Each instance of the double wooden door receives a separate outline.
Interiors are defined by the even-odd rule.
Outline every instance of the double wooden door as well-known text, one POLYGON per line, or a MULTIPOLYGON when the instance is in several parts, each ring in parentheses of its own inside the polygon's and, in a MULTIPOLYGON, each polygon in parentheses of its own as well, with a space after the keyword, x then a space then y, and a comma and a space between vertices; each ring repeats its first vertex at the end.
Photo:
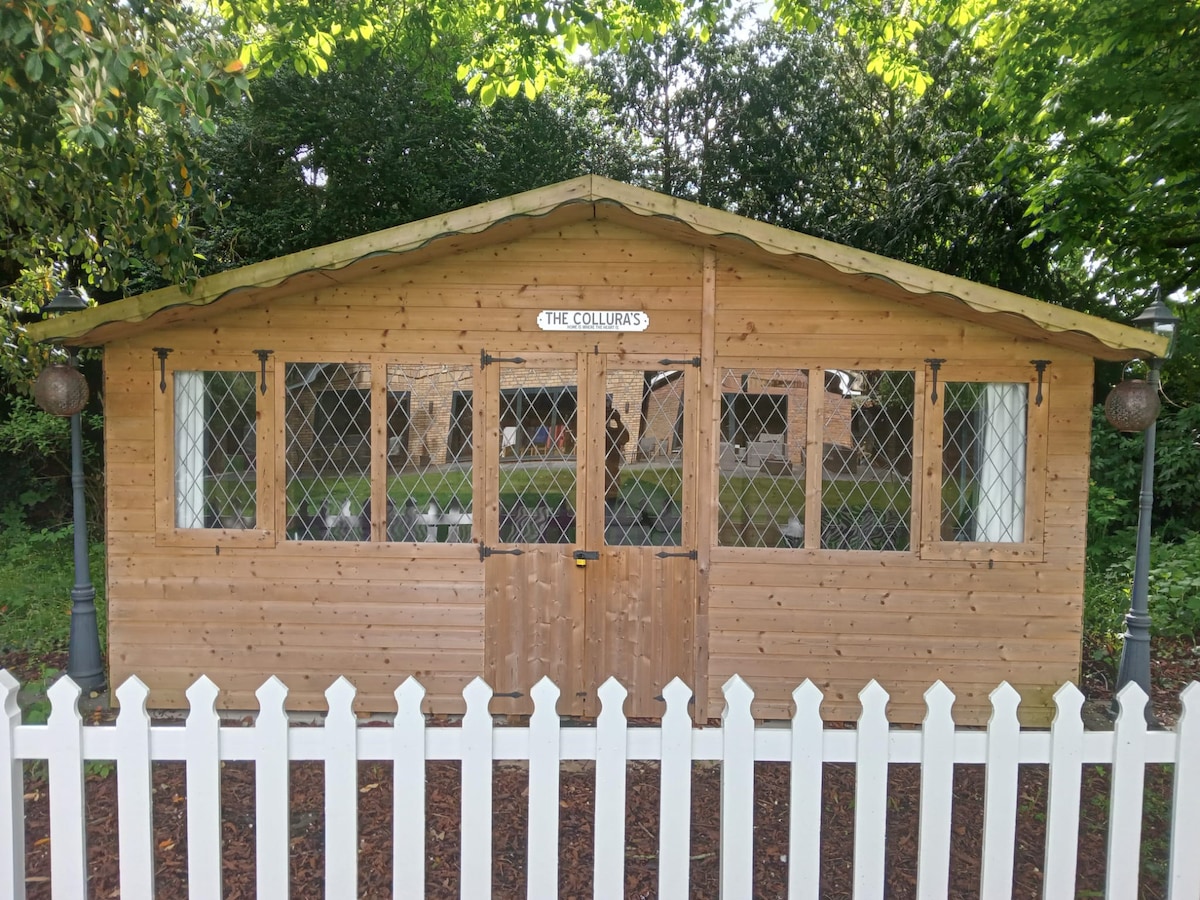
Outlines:
POLYGON ((695 454, 697 371, 690 361, 662 360, 596 352, 496 360, 484 368, 483 436, 488 443, 481 486, 488 511, 484 542, 487 677, 497 693, 495 712, 531 712, 530 688, 546 674, 560 687, 559 714, 593 716, 600 712, 596 691, 607 677, 616 676, 631 693, 624 711, 633 717, 662 715, 661 689, 676 675, 693 685, 696 593, 695 454))

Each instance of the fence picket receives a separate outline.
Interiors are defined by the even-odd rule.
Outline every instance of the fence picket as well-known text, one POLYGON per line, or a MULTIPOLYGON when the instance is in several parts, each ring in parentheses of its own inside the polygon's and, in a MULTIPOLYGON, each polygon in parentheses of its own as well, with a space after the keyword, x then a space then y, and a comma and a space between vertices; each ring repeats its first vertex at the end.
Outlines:
POLYGON ((889 726, 886 716, 886 705, 890 698, 885 689, 872 679, 859 694, 862 712, 858 721, 856 740, 855 840, 853 878, 855 900, 882 899, 884 895, 885 873, 887 788, 888 776, 888 736, 889 726))
POLYGON ((0 669, 0 896, 7 896, 17 900, 25 900, 25 836, 23 767, 15 748, 16 733, 21 717, 18 701, 19 683, 6 669, 0 669))
POLYGON ((289 852, 290 830, 289 795, 289 728, 287 715, 284 706, 289 689, 273 675, 255 692, 260 708, 254 725, 256 820, 256 891, 258 900, 285 900, 289 895, 289 852))
POLYGON ((201 676, 185 691, 190 705, 185 724, 186 803, 187 823, 189 900, 219 900, 222 896, 220 800, 220 749, 219 718, 215 710, 218 688, 207 676, 201 676))
POLYGON ((987 745, 985 769, 984 828, 983 834, 981 876, 981 900, 1007 900, 1011 899, 1014 867, 1020 725, 1017 715, 1020 695, 1009 683, 1003 682, 988 695, 994 708, 987 727, 987 745))
POLYGON ((426 691, 411 675, 395 692, 397 711, 392 730, 393 788, 393 896, 399 900, 419 900, 425 896, 425 776, 426 772, 425 721, 421 707, 426 691))
POLYGON ((666 707, 661 729, 659 871, 658 896, 664 900, 687 900, 689 893, 692 756, 692 721, 687 707, 693 692, 676 676, 663 690, 666 707))
POLYGON ((1118 693, 1119 711, 1113 734, 1114 742, 1109 814, 1108 861, 1105 896, 1107 900, 1135 900, 1138 892, 1147 725, 1145 714, 1147 695, 1137 683, 1131 681, 1118 693))
POLYGON ((487 900, 491 895, 492 844, 493 721, 487 708, 494 692, 481 678, 476 677, 464 689, 463 694, 466 704, 466 712, 462 720, 461 807, 461 821, 460 860, 461 896, 470 900, 487 900))
POLYGON ((118 846, 120 865, 120 892, 122 896, 151 899, 154 895, 154 856, 151 757, 151 723, 146 708, 149 691, 146 685, 135 676, 131 676, 115 691, 121 707, 115 726, 117 753, 118 846))
POLYGON ((628 724, 623 712, 623 704, 629 693, 615 678, 609 677, 597 691, 602 706, 596 725, 595 813, 593 896, 598 900, 621 900, 625 895, 624 875, 628 724))
POLYGON ((1172 812, 1170 863, 1168 876, 1169 896, 1174 900, 1194 900, 1200 896, 1200 854, 1195 849, 1200 846, 1200 817, 1195 814, 1200 805, 1200 744, 1200 682, 1192 682, 1181 692, 1182 712, 1176 726, 1177 739, 1172 812))
POLYGON ((820 848, 823 766, 823 725, 820 712, 823 695, 813 682, 807 679, 792 693, 795 710, 791 724, 789 801, 790 809, 788 862, 788 900, 818 900, 820 885, 820 848))
POLYGON ((1052 724, 1047 805, 1043 897, 1047 900, 1070 896, 1075 892, 1077 868, 1079 813, 1082 780, 1083 726, 1081 713, 1084 695, 1074 685, 1064 685, 1054 695, 1057 710, 1052 724))
POLYGON ((328 708, 324 729, 326 744, 324 781, 325 797, 325 862, 326 896, 341 898, 357 896, 358 784, 357 724, 352 707, 356 689, 345 677, 339 677, 325 692, 328 708))
POLYGON ((754 862, 753 853, 755 738, 751 704, 755 694, 741 677, 734 674, 723 687, 725 706, 722 716, 723 753, 721 766, 720 855, 721 895, 727 897, 748 897, 752 895, 754 862))
POLYGON ((927 712, 922 724, 917 893, 919 900, 944 900, 948 896, 953 789, 954 749, 954 724, 952 713, 955 695, 940 679, 924 693, 927 712))
POLYGON ((554 898, 558 895, 560 763, 560 719, 555 709, 560 695, 559 689, 546 675, 530 690, 535 708, 530 720, 529 773, 529 798, 527 844, 527 897, 532 898, 554 898))
POLYGON ((50 745, 48 755, 51 845, 51 895, 54 900, 72 900, 87 895, 87 882, 84 783, 84 765, 82 749, 82 722, 78 707, 80 689, 70 677, 64 675, 46 692, 51 704, 51 712, 47 722, 50 745))

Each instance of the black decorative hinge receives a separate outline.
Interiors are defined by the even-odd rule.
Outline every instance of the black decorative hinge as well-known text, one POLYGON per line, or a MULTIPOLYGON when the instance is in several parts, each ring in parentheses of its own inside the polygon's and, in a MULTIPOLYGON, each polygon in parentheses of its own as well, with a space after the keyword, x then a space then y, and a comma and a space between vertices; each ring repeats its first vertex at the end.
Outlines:
POLYGON ((481 349, 481 368, 485 368, 492 363, 499 363, 504 362, 518 364, 522 364, 527 361, 522 357, 495 357, 481 349))
POLYGON ((173 348, 159 347, 154 347, 153 350, 157 356, 160 364, 160 392, 164 394, 166 389, 165 372, 165 363, 168 355, 173 352, 173 348))
POLYGON ((677 552, 661 551, 655 555, 658 558, 687 558, 691 560, 698 560, 698 550, 693 550, 677 552))
POLYGON ((926 358, 924 361, 929 365, 932 373, 932 389, 930 398, 932 403, 936 405, 938 396, 937 392, 938 376, 941 365, 946 361, 945 358, 926 358))
POLYGON ((701 365, 701 357, 695 355, 695 357, 684 359, 671 359, 667 358, 658 360, 658 363, 663 366, 672 365, 682 366, 687 365, 699 368, 701 365))
POLYGON ((253 351, 257 356, 260 362, 260 391, 264 396, 267 392, 266 371, 268 358, 273 352, 272 350, 258 349, 253 351))
POLYGON ((496 555, 504 555, 519 556, 524 554, 524 551, 518 548, 504 550, 493 548, 481 543, 479 546, 479 556, 481 562, 487 558, 496 555))
POLYGON ((1043 401, 1043 382, 1046 369, 1051 361, 1043 359, 1036 359, 1029 362, 1036 368, 1038 378, 1037 385, 1037 391, 1035 399, 1035 405, 1040 406, 1043 401))

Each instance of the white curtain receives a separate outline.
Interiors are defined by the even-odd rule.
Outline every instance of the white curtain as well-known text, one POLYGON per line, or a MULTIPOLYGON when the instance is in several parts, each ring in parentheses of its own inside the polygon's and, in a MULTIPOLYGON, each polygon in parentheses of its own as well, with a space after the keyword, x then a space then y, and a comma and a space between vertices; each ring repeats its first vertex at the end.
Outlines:
POLYGON ((986 542, 1020 542, 1024 540, 1025 472, 1027 400, 1028 389, 1026 384, 985 384, 983 394, 981 433, 981 458, 978 469, 979 498, 976 507, 975 540, 986 542))
POLYGON ((206 403, 204 377, 205 373, 177 371, 174 375, 175 395, 175 468, 176 528, 204 528, 206 462, 206 403))

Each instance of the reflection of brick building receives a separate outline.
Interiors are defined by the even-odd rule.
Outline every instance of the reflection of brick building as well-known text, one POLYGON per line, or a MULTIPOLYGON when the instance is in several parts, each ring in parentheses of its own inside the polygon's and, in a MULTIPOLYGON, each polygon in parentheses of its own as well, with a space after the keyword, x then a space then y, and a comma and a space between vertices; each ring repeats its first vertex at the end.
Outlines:
MULTIPOLYGON (((722 441, 745 448, 753 441, 761 441, 771 436, 781 436, 788 462, 798 465, 804 461, 808 430, 808 406, 809 376, 807 370, 781 369, 769 373, 765 370, 724 370, 721 383, 722 405, 722 441)), ((840 391, 830 389, 839 385, 836 373, 825 373, 826 387, 823 400, 823 440, 826 448, 837 446, 848 451, 854 444, 852 429, 852 400, 840 391)))

